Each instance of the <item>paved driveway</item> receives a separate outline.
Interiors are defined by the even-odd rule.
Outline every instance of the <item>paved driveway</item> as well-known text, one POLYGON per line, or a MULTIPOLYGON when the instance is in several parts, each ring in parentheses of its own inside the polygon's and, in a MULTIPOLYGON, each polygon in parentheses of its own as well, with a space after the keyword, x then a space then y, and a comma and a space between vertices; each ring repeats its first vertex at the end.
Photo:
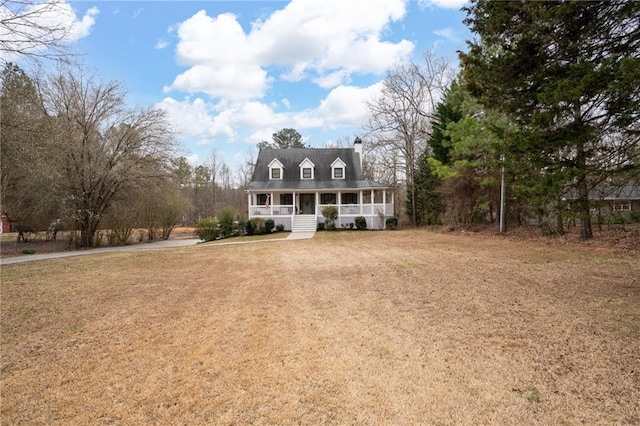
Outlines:
MULTIPOLYGON (((138 250, 147 250, 182 247, 193 246, 201 242, 201 239, 178 239, 171 240, 124 246, 91 249, 60 252, 39 254, 18 256, 5 258, 0 258, 0 265, 19 263, 39 260, 60 258, 111 252, 120 252, 138 250)), ((290 233, 286 240, 313 238, 315 232, 300 232, 298 233, 290 233)), ((279 241, 283 239, 275 240, 265 240, 238 242, 232 241, 228 243, 220 243, 216 245, 228 244, 251 243, 270 241, 279 241)))
POLYGON ((111 252, 118 252, 138 250, 145 250, 178 247, 193 246, 201 241, 198 239, 178 239, 174 240, 170 240, 148 243, 123 246, 70 251, 39 254, 18 256, 5 258, 0 258, 0 265, 26 262, 31 261, 60 258, 111 252))

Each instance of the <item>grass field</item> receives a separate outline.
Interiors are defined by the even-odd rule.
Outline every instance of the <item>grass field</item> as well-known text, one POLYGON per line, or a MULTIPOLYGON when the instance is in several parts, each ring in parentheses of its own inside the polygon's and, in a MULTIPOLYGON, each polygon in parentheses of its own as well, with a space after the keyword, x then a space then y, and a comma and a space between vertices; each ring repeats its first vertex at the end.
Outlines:
POLYGON ((318 233, 314 239, 224 246, 204 245, 180 249, 104 254, 3 266, 1 272, 2 391, 1 424, 230 424, 640 424, 640 254, 571 246, 563 247, 470 235, 464 236, 412 230, 408 231, 318 233))

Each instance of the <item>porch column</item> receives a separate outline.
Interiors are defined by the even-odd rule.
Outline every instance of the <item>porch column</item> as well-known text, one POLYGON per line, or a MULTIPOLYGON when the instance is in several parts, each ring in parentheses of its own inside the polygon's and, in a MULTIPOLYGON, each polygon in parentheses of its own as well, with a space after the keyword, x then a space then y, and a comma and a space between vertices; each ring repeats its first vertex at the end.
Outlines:
MULTIPOLYGON (((395 196, 394 192, 391 192, 391 199, 392 209, 395 205, 394 200, 394 194, 395 196)), ((392 211, 392 215, 396 216, 395 215, 395 211, 392 211)))
POLYGON ((341 191, 338 191, 337 195, 337 199, 338 217, 338 224, 336 225, 340 225, 342 221, 341 200, 341 191))
POLYGON ((293 217, 296 213, 296 195, 295 191, 293 192, 292 193, 292 203, 293 203, 291 215, 292 215, 292 220, 293 222, 293 217))
POLYGON ((317 190, 315 193, 314 214, 316 217, 316 219, 318 215, 319 199, 319 194, 317 190))
POLYGON ((250 193, 248 193, 248 218, 251 218, 251 202, 252 194, 250 193))
MULTIPOLYGON (((384 189, 383 192, 383 211, 386 218, 387 213, 386 206, 386 189, 384 189)), ((382 225, 383 230, 384 229, 386 229, 386 219, 382 225)))
POLYGON ((273 216, 273 208, 274 200, 273 193, 272 191, 269 195, 269 216, 273 216))
POLYGON ((361 190, 360 190, 358 195, 359 197, 358 202, 359 210, 359 214, 361 215, 363 214, 362 211, 363 191, 361 190))
POLYGON ((374 214, 375 198, 375 190, 373 189, 371 189, 370 192, 371 213, 374 214))

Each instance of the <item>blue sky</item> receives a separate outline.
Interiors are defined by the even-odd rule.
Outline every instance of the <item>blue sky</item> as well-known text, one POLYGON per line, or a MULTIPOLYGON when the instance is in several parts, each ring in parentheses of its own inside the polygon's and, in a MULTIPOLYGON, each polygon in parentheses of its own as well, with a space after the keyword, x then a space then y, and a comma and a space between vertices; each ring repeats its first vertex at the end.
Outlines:
POLYGON ((394 64, 412 58, 417 61, 427 49, 449 59, 457 67, 456 50, 464 50, 470 34, 462 22, 466 15, 458 9, 465 3, 460 0, 317 0, 267 1, 85 1, 69 2, 78 30, 71 44, 74 50, 84 54, 85 66, 96 69, 103 78, 120 80, 129 91, 128 102, 133 106, 155 105, 167 111, 184 155, 194 163, 202 163, 214 151, 232 168, 246 157, 260 140, 271 140, 271 134, 285 127, 296 128, 310 146, 323 147, 339 139, 350 138, 359 133, 366 119, 366 102, 377 95, 386 70, 394 64))

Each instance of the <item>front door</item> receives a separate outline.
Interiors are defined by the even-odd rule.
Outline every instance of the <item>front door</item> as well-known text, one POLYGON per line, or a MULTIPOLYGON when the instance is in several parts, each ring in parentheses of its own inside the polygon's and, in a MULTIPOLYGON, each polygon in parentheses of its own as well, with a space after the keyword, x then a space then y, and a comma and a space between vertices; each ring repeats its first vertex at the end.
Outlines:
POLYGON ((300 199, 300 214, 315 214, 315 194, 300 194, 299 201, 300 199))

